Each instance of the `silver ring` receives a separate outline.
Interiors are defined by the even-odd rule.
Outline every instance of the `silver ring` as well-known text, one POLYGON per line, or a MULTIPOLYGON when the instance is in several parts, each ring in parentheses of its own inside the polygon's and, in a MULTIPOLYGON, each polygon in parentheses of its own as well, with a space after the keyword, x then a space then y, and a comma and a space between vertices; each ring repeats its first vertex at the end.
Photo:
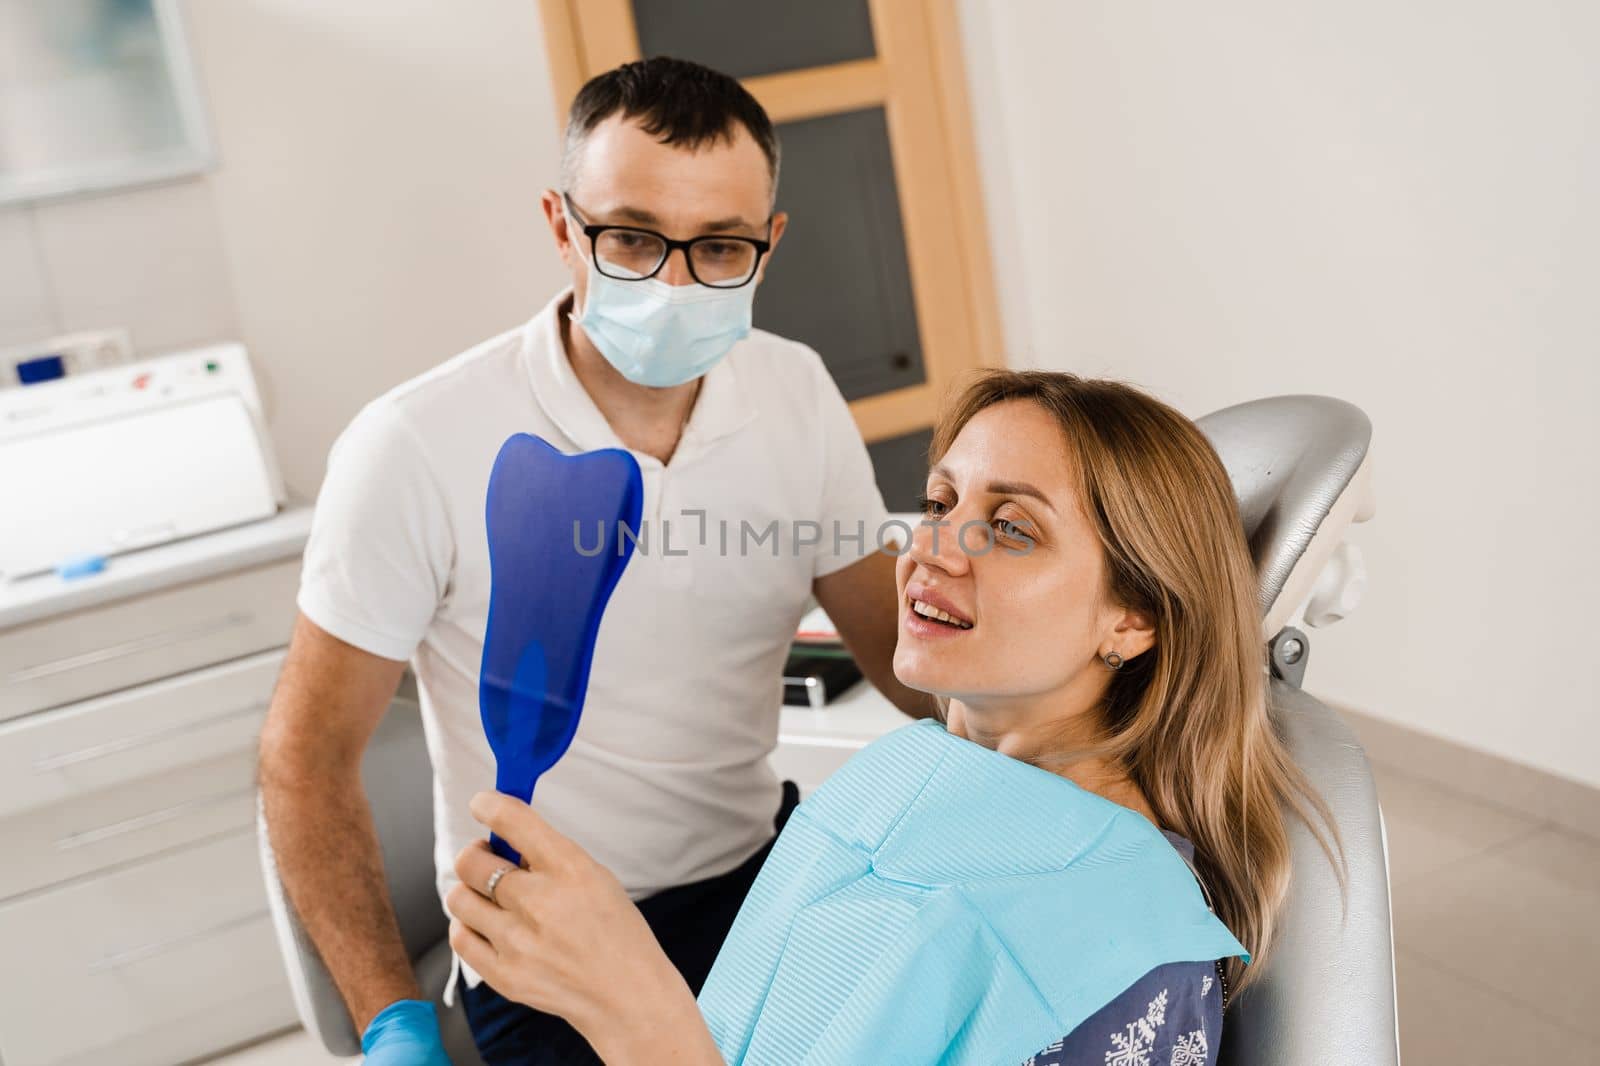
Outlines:
POLYGON ((486 896, 498 906, 495 894, 498 884, 504 875, 515 868, 511 866, 503 866, 492 873, 488 878, 485 889, 486 896))

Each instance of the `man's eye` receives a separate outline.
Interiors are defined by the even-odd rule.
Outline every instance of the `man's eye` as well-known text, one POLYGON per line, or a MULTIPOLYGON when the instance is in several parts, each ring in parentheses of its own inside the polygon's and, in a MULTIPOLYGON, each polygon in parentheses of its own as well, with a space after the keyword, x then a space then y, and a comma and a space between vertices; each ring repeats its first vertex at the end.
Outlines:
POLYGON ((704 242, 698 246, 704 254, 718 258, 732 258, 742 253, 744 247, 738 242, 722 241, 720 242, 704 242))

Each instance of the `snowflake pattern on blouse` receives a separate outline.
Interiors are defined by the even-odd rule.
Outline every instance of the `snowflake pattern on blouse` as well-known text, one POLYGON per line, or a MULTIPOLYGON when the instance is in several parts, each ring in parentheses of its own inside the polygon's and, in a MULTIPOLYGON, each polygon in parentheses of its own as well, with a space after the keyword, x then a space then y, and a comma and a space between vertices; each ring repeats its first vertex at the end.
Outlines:
POLYGON ((1169 1066, 1209 1066, 1209 1050, 1204 1030, 1196 1030, 1180 1037, 1173 1050, 1169 1066))
POLYGON ((1149 1066, 1149 1055, 1154 1046, 1158 1027, 1165 1023, 1168 991, 1164 989, 1148 1003, 1145 1015, 1126 1025, 1124 1033, 1111 1033, 1112 1049, 1106 1053, 1106 1063, 1110 1066, 1149 1066))
POLYGON ((1208 982, 1213 963, 1173 963, 1154 968, 1068 1034, 1026 1060, 1021 1066, 1215 1066, 1214 1055, 1223 1022, 1219 996, 1208 995, 1215 982, 1208 982))

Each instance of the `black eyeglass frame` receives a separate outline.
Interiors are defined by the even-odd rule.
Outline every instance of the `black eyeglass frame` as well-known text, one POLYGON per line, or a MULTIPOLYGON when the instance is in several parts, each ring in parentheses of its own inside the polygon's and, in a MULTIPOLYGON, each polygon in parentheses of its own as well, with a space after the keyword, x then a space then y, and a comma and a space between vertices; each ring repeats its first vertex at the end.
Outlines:
MULTIPOLYGON (((756 278, 762 259, 772 248, 771 241, 734 234, 708 234, 685 240, 676 240, 650 229, 632 226, 588 223, 572 202, 568 194, 562 192, 562 199, 568 210, 578 217, 581 232, 589 239, 591 247, 591 259, 602 274, 615 280, 640 281, 655 277, 666 264, 674 250, 682 250, 684 259, 691 276, 696 282, 709 288, 728 290, 743 288, 756 278), (597 250, 598 236, 611 229, 647 235, 663 242, 665 250, 655 268, 647 274, 630 277, 620 277, 605 272, 601 266, 597 250), (729 240, 738 241, 754 246, 756 255, 748 276, 736 284, 707 282, 699 277, 694 265, 691 250, 697 243, 729 240)), ((771 218, 768 224, 770 234, 771 218)))

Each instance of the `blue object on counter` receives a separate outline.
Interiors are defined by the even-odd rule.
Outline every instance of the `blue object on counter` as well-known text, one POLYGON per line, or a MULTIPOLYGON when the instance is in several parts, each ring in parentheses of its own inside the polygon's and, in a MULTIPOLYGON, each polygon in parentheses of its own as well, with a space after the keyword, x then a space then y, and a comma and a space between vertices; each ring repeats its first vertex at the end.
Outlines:
POLYGON ((57 564, 56 573, 64 580, 71 580, 88 576, 102 572, 106 568, 107 559, 104 555, 94 554, 85 554, 71 557, 57 564))
POLYGON ((58 354, 51 354, 16 364, 16 372, 20 384, 26 386, 59 379, 65 376, 66 369, 63 357, 58 354))
MULTIPOLYGON (((612 448, 567 456, 536 435, 514 434, 502 446, 493 465, 486 497, 486 523, 491 569, 491 594, 479 683, 480 715, 497 763, 496 790, 528 802, 539 777, 565 753, 579 724, 597 634, 605 606, 633 551, 643 505, 643 481, 637 462, 628 451, 612 448)), ((518 865, 521 857, 504 841, 491 836, 493 851, 518 865)))

